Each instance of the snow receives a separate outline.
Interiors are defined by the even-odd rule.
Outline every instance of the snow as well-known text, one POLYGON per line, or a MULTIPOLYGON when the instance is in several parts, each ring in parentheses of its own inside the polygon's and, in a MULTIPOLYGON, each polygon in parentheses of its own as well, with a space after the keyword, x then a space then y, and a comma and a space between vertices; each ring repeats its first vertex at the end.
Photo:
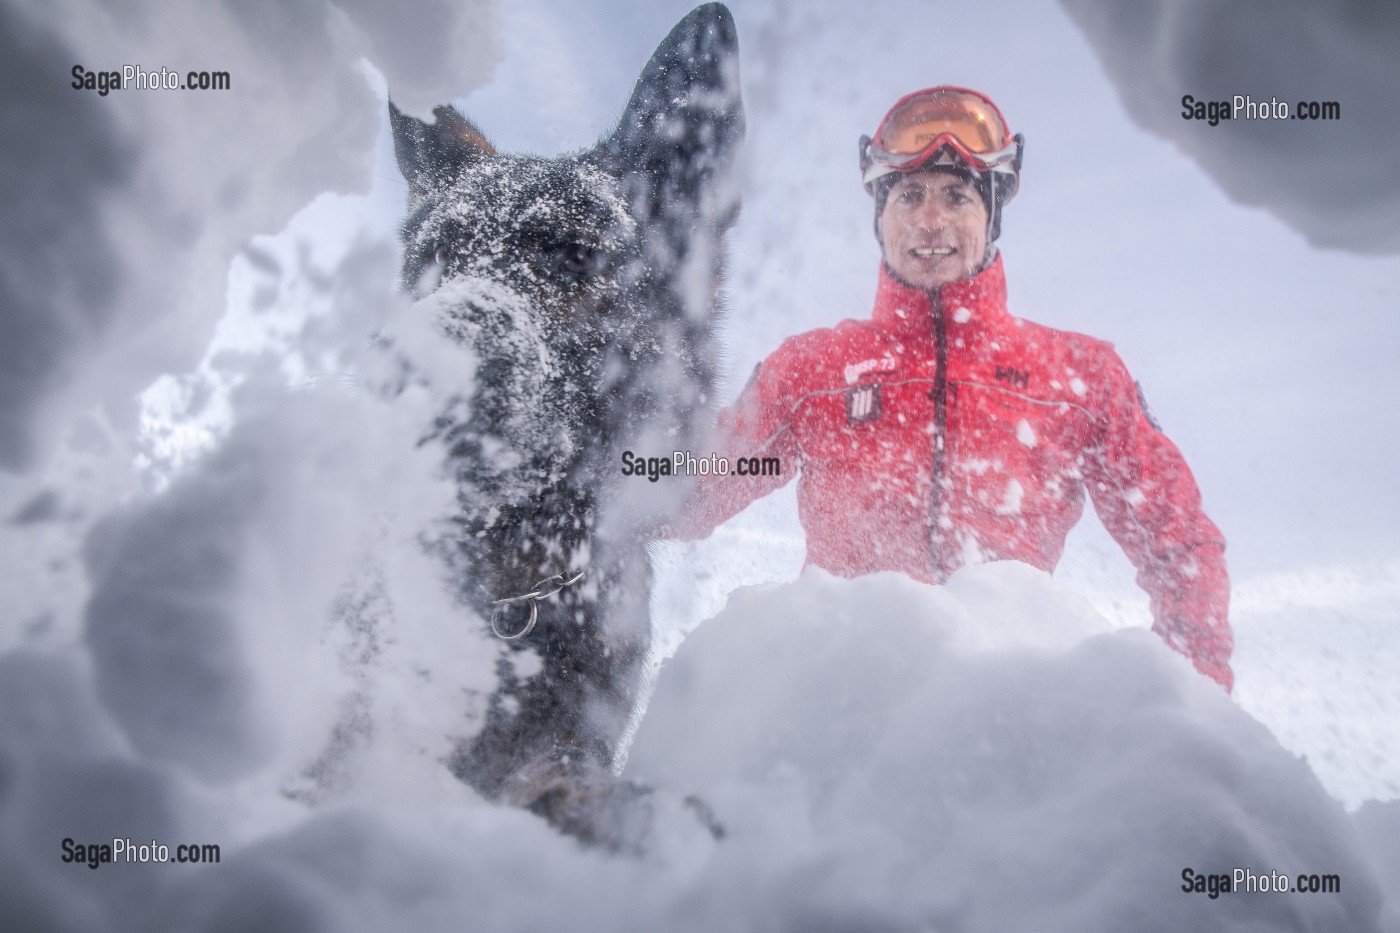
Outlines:
POLYGON ((1276 4, 1215 4, 1202 0, 1162 0, 1126 7, 1104 0, 1061 0, 1061 4, 1082 28, 1120 94, 1125 109, 1141 126, 1174 142, 1239 202, 1263 206, 1320 246, 1390 254, 1400 251, 1400 155, 1394 147, 1394 128, 1400 121, 1400 99, 1391 91, 1400 81, 1400 7, 1384 3, 1333 7, 1297 0, 1276 4), (1296 111, 1298 102, 1336 102, 1341 107, 1338 120, 1247 120, 1233 119, 1215 126, 1183 118, 1182 97, 1188 94, 1201 101, 1230 101, 1239 95, 1253 101, 1279 101, 1296 111), (1316 159, 1318 154, 1365 153, 1362 157, 1316 159))
POLYGON ((1016 436, 1019 442, 1029 448, 1034 448, 1038 442, 1034 431, 1026 420, 1023 419, 1018 421, 1016 432, 1016 436))
MULTIPOLYGON (((625 773, 666 788, 654 852, 639 862, 589 854, 522 812, 487 806, 407 741, 380 742, 339 806, 308 811, 267 793, 266 777, 228 785, 217 795, 148 762, 123 743, 78 668, 23 651, 0 661, 0 747, 30 808, 7 808, 0 856, 24 885, 6 885, 0 907, 23 930, 42 918, 92 929, 320 928, 353 931, 409 924, 422 929, 535 929, 563 924, 582 929, 681 930, 803 928, 816 919, 898 929, 990 930, 1032 926, 1039 930, 1373 928, 1385 867, 1398 857, 1393 834, 1362 837, 1362 827, 1400 819, 1396 804, 1372 804, 1364 824, 1327 795, 1306 764, 1148 632, 1111 629, 1087 602, 1022 564, 968 567, 939 589, 887 574, 847 582, 813 570, 794 583, 739 590, 722 613, 688 638, 664 669, 625 773), (135 836, 163 841, 220 839, 228 854, 218 866, 104 865, 97 870, 59 863, 55 821, 80 841, 135 836), (1340 874, 1341 895, 1237 894, 1218 900, 1179 891, 1186 868, 1340 874), (725 823, 727 836, 716 844, 674 798, 697 793, 725 823)), ((411 689, 412 669, 381 669, 387 691, 411 689)), ((441 722, 397 722, 415 740, 430 740, 441 722)))
POLYGON ((1083 2, 1021 10, 997 24, 998 68, 987 69, 984 42, 948 42, 931 65, 928 36, 969 25, 961 5, 736 2, 750 130, 742 217, 732 240, 727 400, 782 337, 867 311, 877 258, 851 145, 900 93, 943 80, 987 89, 1030 140, 1023 188, 1007 209, 1003 242, 1014 314, 1114 341, 1190 461, 1230 545, 1238 688, 1229 700, 1143 629, 1149 620, 1130 567, 1090 516, 1072 536, 1056 581, 1015 564, 969 567, 939 591, 888 575, 850 582, 807 573, 791 486, 698 545, 658 547, 656 696, 638 724, 627 772, 661 788, 654 852, 638 861, 583 851, 527 813, 486 805, 440 763, 493 677, 494 654, 450 600, 418 537, 452 500, 414 428, 470 380, 472 365, 392 295, 402 194, 383 125, 382 81, 404 108, 421 114, 452 95, 503 149, 551 153, 590 144, 616 120, 640 64, 689 3, 490 4, 180 7, 71 1, 0 9, 0 97, 20 127, 3 146, 0 307, 0 607, 0 928, 21 930, 386 929, 1353 929, 1400 930, 1400 553, 1396 549, 1396 281, 1395 238, 1394 11, 1296 5, 1252 14, 1199 4, 1114 17, 1083 2), (1344 118, 1322 142, 1296 124, 1207 127, 1180 119, 1177 98, 1199 88, 1341 100, 1344 118), (63 66, 228 68, 240 94, 89 95, 68 89, 63 66), (1207 897, 1179 892, 1181 868, 1234 868, 1341 874, 1342 895, 1207 897), (60 839, 221 843, 220 865, 83 867, 60 862, 60 839), (327 624, 347 578, 402 610, 381 642, 327 624), (368 335, 385 331, 436 375, 386 406, 372 389, 395 375, 368 335), (715 845, 679 799, 699 793, 729 830, 715 845), (1083 134, 1064 131, 1064 102, 1077 101, 1083 134), (1193 36, 1211 37, 1223 54, 1193 54, 1193 36), (1084 133, 1115 158, 1084 158, 1084 133), (1367 152, 1326 165, 1317 153, 1367 152))
POLYGON ((1114 631, 1085 601, 1068 596, 1044 574, 1019 564, 987 564, 963 569, 943 588, 927 587, 889 573, 847 582, 814 569, 792 584, 741 589, 722 613, 691 635, 665 669, 631 753, 627 771, 699 794, 738 825, 717 864, 744 850, 754 854, 750 898, 729 901, 739 915, 785 915, 773 894, 843 913, 856 903, 868 924, 897 929, 1145 930, 1294 928, 1366 929, 1379 906, 1379 879, 1350 818, 1297 757, 1151 634, 1134 629, 1114 631), (1239 895, 1219 901, 1179 890, 1185 867, 1212 873, 1248 866, 1252 871, 1333 872, 1343 875, 1343 897, 1239 895))
POLYGON ((1004 492, 1002 501, 996 508, 997 514, 1012 515, 1020 513, 1024 494, 1024 488, 1018 480, 1012 478, 1008 482, 1004 492))

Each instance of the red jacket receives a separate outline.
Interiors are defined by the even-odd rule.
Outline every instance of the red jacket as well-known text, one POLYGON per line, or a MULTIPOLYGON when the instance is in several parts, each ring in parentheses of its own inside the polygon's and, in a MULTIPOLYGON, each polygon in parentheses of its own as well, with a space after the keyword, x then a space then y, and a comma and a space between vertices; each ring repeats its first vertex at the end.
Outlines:
POLYGON ((1138 571, 1138 583, 1150 594, 1155 632, 1229 690, 1234 679, 1228 664, 1234 642, 1227 620, 1229 590, 1222 535, 1203 512, 1194 478, 1176 447, 1155 425, 1131 376, 1109 343, 1013 318, 1006 309, 1005 282, 1000 257, 979 275, 926 293, 895 282, 883 264, 872 320, 853 321, 791 337, 760 365, 737 401, 719 415, 714 448, 732 464, 728 475, 704 478, 670 536, 696 539, 800 473, 797 503, 807 538, 807 561, 846 578, 888 569, 938 584, 963 564, 1012 558, 1052 572, 1083 509, 1086 488, 1102 520, 1138 571), (739 457, 780 457, 781 474, 773 477, 739 476, 734 466, 739 457))

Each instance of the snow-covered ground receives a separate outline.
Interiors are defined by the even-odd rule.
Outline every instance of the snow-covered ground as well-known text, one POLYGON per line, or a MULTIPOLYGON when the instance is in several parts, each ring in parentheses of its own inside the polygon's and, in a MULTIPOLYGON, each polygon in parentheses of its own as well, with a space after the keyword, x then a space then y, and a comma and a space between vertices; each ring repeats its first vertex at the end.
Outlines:
POLYGON ((486 805, 440 766, 465 692, 490 687, 470 621, 436 599, 414 535, 447 495, 412 448, 412 418, 357 391, 366 333, 409 317, 393 292, 393 235, 403 197, 383 123, 381 69, 399 102, 419 111, 450 96, 503 148, 553 153, 589 144, 617 117, 640 67, 686 3, 424 3, 407 6, 165 7, 66 2, 0 7, 0 100, 13 128, 0 151, 0 325, 0 608, 0 929, 169 930, 219 929, 1300 929, 1400 931, 1400 488, 1396 214, 1394 94, 1400 38, 1389 10, 1263 8, 1247 20, 1188 3, 1130 15, 1076 1, 990 12, 953 4, 736 1, 749 129, 743 216, 732 238, 727 399, 783 336, 867 311, 878 261, 854 145, 900 93, 938 82, 986 89, 1029 140, 1022 192, 1006 211, 1003 242, 1013 313, 1113 340, 1197 474, 1208 509, 1230 541, 1238 689, 1228 699, 1152 638, 1130 566, 1090 515, 1074 534, 1055 581, 1015 564, 970 568, 939 590, 887 575, 849 582, 801 572, 802 544, 790 488, 760 503, 704 543, 658 548, 657 628, 666 662, 632 748, 627 772, 708 801, 729 832, 715 845, 680 806, 662 807, 654 855, 638 862, 583 851, 527 814, 486 805), (337 661, 365 647, 327 634, 323 619, 369 540, 381 545, 383 583, 406 613, 361 683, 337 661), (1179 118, 1179 96, 1231 92, 1341 101, 1345 133, 1198 123, 1179 118), (234 92, 93 94, 68 88, 68 68, 121 65, 230 70, 234 92), (101 865, 64 864, 60 840, 108 841, 221 843, 220 865, 101 865), (1342 894, 1209 896, 1180 891, 1184 870, 1338 874, 1342 894), (324 795, 297 780, 357 691, 370 725, 324 795))
MULTIPOLYGON (((813 570, 794 583, 740 590, 721 614, 690 635, 665 671, 632 750, 629 772, 698 793, 737 824, 733 841, 704 865, 736 913, 755 916, 774 903, 785 916, 823 915, 856 928, 990 930, 1367 929, 1399 848, 1393 834, 1380 836, 1374 853, 1302 760, 1150 634, 1135 628, 1116 630, 1090 606, 1024 565, 1007 563, 965 568, 938 590, 888 574, 847 582, 813 570), (1218 899, 1181 890, 1184 869, 1211 874, 1261 865, 1293 875, 1320 865, 1344 865, 1345 897, 1245 894, 1218 899)), ((1394 826, 1400 804, 1390 803, 1378 815, 1394 826)), ((693 928, 715 928, 708 917, 693 928)))

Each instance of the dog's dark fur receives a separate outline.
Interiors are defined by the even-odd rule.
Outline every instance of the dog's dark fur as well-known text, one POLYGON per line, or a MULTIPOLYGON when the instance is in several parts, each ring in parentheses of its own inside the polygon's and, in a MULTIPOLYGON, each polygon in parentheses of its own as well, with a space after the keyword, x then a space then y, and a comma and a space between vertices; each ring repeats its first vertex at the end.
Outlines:
MULTIPOLYGON (((663 518, 679 491, 626 480, 619 469, 624 448, 662 455, 693 444, 708 415, 716 369, 715 285, 721 277, 722 237, 736 212, 731 165, 743 131, 734 25, 725 7, 713 3, 693 11, 667 36, 643 72, 618 127, 592 149, 558 159, 499 154, 473 125, 446 106, 429 125, 390 107, 396 155, 410 189, 409 217, 404 226, 403 281, 437 311, 448 334, 472 347, 479 362, 473 394, 440 417, 434 435, 448 447, 460 510, 443 551, 460 583, 460 598, 486 620, 499 599, 525 594, 546 578, 583 572, 582 580, 537 603, 539 623, 525 638, 500 643, 499 684, 479 733, 462 743, 451 764, 453 772, 488 798, 524 805, 585 840, 616 844, 615 811, 639 791, 613 783, 610 768, 637 695, 650 637, 645 529, 663 518)), ((529 617, 529 602, 501 606, 500 628, 519 632, 529 617)))

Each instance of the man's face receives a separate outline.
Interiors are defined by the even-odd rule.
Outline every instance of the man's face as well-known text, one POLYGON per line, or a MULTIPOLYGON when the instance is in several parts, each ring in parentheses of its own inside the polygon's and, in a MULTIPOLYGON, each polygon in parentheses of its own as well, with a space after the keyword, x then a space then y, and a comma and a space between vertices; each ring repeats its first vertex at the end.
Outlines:
POLYGON ((988 214, 982 198, 972 183, 945 172, 926 171, 900 175, 891 188, 879 219, 885 262, 898 278, 907 284, 923 290, 931 290, 946 283, 969 277, 980 268, 987 251, 988 214))

